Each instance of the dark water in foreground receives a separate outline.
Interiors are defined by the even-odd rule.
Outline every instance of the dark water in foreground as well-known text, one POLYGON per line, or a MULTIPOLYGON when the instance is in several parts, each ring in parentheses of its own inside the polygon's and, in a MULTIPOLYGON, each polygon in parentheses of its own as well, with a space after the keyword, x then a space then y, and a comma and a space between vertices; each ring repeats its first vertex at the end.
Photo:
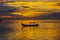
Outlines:
POLYGON ((5 20, 1 22, 0 23, 0 40, 60 40, 60 21, 58 20, 5 20), (34 26, 30 27, 31 26, 27 27, 26 27, 22 29, 23 25, 22 27, 21 23, 28 24, 30 23, 28 22, 35 22, 40 25, 37 27, 32 27, 34 26))

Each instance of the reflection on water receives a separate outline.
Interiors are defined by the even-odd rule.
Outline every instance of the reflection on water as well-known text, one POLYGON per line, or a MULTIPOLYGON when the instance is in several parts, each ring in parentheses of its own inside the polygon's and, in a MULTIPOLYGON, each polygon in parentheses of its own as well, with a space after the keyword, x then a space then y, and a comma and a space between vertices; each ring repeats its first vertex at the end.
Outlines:
POLYGON ((59 39, 60 35, 60 21, 56 20, 6 20, 1 22, 0 23, 0 40, 60 40, 60 37, 59 39), (30 23, 28 22, 37 22, 35 23, 39 24, 38 28, 31 26, 33 27, 27 26, 29 27, 24 27, 22 30, 23 25, 22 27, 21 23, 28 24, 30 23))

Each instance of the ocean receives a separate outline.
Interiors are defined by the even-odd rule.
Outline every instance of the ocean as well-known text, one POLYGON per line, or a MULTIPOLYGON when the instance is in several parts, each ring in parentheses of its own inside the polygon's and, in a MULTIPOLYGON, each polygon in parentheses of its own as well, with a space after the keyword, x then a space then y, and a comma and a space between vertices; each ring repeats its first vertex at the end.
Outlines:
POLYGON ((0 40, 60 40, 60 21, 58 20, 2 20, 4 21, 0 21, 0 40), (38 26, 23 26, 22 24, 24 24, 28 25, 29 24, 30 25, 31 23, 34 24, 35 23, 38 24, 38 26), (22 27, 23 27, 23 28, 22 29, 22 27), (33 23, 33 22, 34 22, 34 23, 33 23))

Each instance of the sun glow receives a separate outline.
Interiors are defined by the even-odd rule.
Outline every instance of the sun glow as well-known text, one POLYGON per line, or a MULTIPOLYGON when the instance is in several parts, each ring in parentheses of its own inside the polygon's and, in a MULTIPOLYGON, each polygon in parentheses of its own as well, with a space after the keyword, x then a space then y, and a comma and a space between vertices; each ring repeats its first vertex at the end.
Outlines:
POLYGON ((57 3, 59 2, 15 2, 13 3, 5 3, 8 4, 10 6, 12 6, 17 8, 18 10, 19 8, 19 12, 17 11, 10 14, 21 15, 23 17, 33 17, 44 14, 49 14, 50 12, 59 11, 60 11, 60 7, 57 3), (26 6, 30 8, 25 8, 21 6, 26 6), (14 6, 14 5, 15 5, 16 6, 14 6), (18 5, 18 6, 17 7, 17 5, 18 5))
POLYGON ((48 12, 14 12, 10 14, 19 15, 23 17, 35 17, 39 15, 48 14, 48 12))

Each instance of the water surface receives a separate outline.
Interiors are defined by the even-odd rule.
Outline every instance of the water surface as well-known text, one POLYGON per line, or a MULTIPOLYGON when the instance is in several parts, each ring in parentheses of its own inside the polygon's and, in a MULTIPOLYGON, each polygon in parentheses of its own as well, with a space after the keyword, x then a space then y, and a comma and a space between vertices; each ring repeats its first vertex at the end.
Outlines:
POLYGON ((0 22, 0 39, 3 40, 60 40, 59 36, 60 38, 60 21, 58 20, 4 20, 0 22), (39 24, 38 28, 37 26, 33 27, 34 26, 30 27, 31 26, 25 27, 22 29, 23 25, 22 27, 21 23, 25 24, 29 24, 31 22, 36 22, 34 23, 39 24))

